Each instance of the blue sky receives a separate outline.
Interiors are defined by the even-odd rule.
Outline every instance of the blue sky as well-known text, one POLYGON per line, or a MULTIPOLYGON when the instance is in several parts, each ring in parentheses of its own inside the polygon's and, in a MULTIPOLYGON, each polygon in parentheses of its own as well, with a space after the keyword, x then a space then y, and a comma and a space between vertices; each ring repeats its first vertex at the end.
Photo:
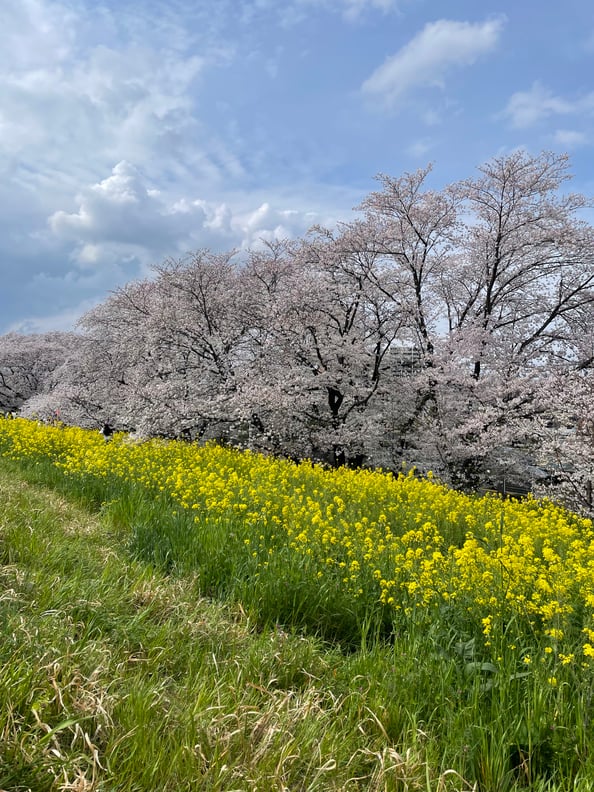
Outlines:
POLYGON ((487 159, 522 146, 534 154, 544 149, 571 154, 573 189, 594 195, 594 10, 590 0, 488 0, 177 0, 2 0, 0 9, 0 332, 70 329, 82 313, 122 283, 147 275, 152 264, 204 247, 222 250, 252 246, 261 238, 303 234, 312 223, 332 224, 355 216, 352 210, 372 188, 378 171, 396 176, 434 162, 431 180, 436 188, 469 176, 487 159))

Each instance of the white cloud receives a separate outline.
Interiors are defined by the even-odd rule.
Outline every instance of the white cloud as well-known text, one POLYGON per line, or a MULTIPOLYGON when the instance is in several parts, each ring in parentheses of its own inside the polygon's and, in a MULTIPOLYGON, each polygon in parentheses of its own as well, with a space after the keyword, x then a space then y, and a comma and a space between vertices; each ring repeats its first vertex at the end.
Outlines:
POLYGON ((529 91, 517 92, 512 95, 503 114, 508 117, 514 127, 523 128, 530 126, 551 115, 559 115, 571 113, 573 109, 571 103, 560 97, 556 97, 545 87, 536 81, 529 91))
POLYGON ((233 211, 228 204, 184 197, 173 200, 152 186, 138 169, 124 160, 114 167, 110 176, 82 191, 78 198, 78 208, 75 212, 58 211, 52 214, 47 222, 56 240, 73 246, 71 258, 80 270, 90 271, 117 266, 118 261, 134 261, 141 271, 167 255, 183 254, 190 250, 205 247, 216 249, 246 248, 257 244, 258 240, 302 236, 314 223, 328 220, 319 213, 305 209, 280 209, 265 201, 256 208, 244 206, 233 211))
POLYGON ((556 144, 567 149, 574 149, 589 143, 588 137, 582 132, 574 130, 560 129, 555 132, 553 137, 556 144))
POLYGON ((134 245, 143 244, 149 247, 167 234, 169 224, 166 207, 163 203, 158 192, 147 186, 138 170, 128 162, 122 161, 115 166, 110 176, 86 189, 79 197, 79 209, 71 214, 61 210, 54 213, 49 219, 50 228, 55 235, 63 239, 75 240, 83 244, 96 245, 103 241, 134 245))
POLYGON ((75 4, 34 0, 4 0, 0 17, 3 27, 0 31, 0 178, 13 180, 21 189, 39 192, 46 174, 54 175, 53 194, 57 195, 63 185, 67 193, 121 159, 143 164, 156 175, 184 169, 196 178, 217 183, 241 173, 241 161, 229 152, 224 139, 214 135, 196 111, 206 74, 229 63, 232 47, 207 38, 200 27, 193 40, 185 28, 186 19, 180 7, 178 17, 169 8, 157 13, 144 8, 134 15, 129 7, 116 11, 94 4, 78 16, 71 8, 75 4))
POLYGON ((361 16, 365 11, 377 9, 385 13, 389 12, 397 7, 395 0, 341 0, 344 7, 343 14, 347 20, 355 20, 361 16))
POLYGON ((579 98, 572 100, 559 96, 555 96, 547 87, 536 81, 529 91, 519 91, 512 95, 502 115, 508 119, 513 127, 520 128, 526 128, 534 125, 543 120, 552 116, 569 115, 584 112, 592 112, 594 108, 594 91, 579 98))
POLYGON ((244 10, 245 19, 251 21, 256 13, 265 9, 269 13, 278 13, 281 24, 285 27, 292 27, 303 21, 314 10, 323 10, 338 14, 347 22, 353 22, 358 20, 365 14, 375 11, 379 11, 385 14, 398 9, 404 0, 287 0, 283 3, 277 3, 273 0, 256 0, 255 4, 249 2, 244 10))
POLYGON ((422 138, 415 141, 408 146, 406 150, 409 155, 414 158, 417 159, 423 158, 433 147, 433 143, 431 139, 427 138, 422 138))
POLYGON ((444 20, 429 23, 410 41, 394 55, 388 58, 362 85, 363 92, 369 95, 379 96, 388 104, 392 104, 416 87, 442 84, 445 73, 454 68, 473 64, 478 58, 494 49, 497 44, 504 25, 504 19, 499 17, 480 23, 475 23, 444 20))
POLYGON ((424 124, 428 126, 437 126, 443 123, 443 115, 434 108, 428 107, 421 112, 420 117, 424 124))
POLYGON ((54 236, 59 242, 71 245, 71 261, 81 270, 89 271, 118 266, 118 262, 126 262, 142 274, 152 265, 168 255, 181 254, 198 247, 233 248, 240 239, 227 206, 184 198, 173 200, 152 185, 138 169, 128 162, 122 161, 114 167, 110 176, 84 189, 78 197, 78 209, 72 213, 60 209, 49 217, 48 224, 54 236))
POLYGON ((75 328, 76 324, 82 315, 99 303, 98 299, 83 300, 73 307, 52 314, 41 316, 29 316, 14 323, 8 326, 5 332, 15 332, 28 334, 39 333, 46 333, 52 331, 69 331, 75 328))
POLYGON ((315 222, 320 222, 321 218, 314 212, 287 209, 279 210, 271 206, 268 202, 264 202, 257 209, 238 216, 236 223, 238 229, 241 233, 241 248, 254 247, 262 239, 270 241, 274 239, 279 239, 303 235, 315 222))
POLYGON ((44 0, 3 0, 0 19, 2 26, 2 45, 0 49, 0 68, 4 74, 12 76, 41 69, 55 68, 64 62, 71 54, 75 45, 77 16, 72 9, 60 3, 49 3, 44 0))

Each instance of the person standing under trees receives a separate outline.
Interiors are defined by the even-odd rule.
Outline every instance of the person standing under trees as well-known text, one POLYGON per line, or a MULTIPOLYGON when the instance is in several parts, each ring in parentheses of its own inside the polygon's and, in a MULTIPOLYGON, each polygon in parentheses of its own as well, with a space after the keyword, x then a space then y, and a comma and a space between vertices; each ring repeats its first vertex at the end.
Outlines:
POLYGON ((100 432, 103 436, 106 442, 110 440, 112 436, 114 431, 112 425, 107 422, 105 422, 100 432))

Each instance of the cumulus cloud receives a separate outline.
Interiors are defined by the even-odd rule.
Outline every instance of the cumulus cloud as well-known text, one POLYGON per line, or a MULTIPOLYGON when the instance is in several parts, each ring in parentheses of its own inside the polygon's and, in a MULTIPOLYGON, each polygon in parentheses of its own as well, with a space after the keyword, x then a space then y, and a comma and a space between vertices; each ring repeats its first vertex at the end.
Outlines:
POLYGON ((161 199, 159 191, 147 186, 137 168, 127 161, 122 161, 115 166, 110 176, 86 189, 79 197, 79 209, 75 212, 57 211, 49 219, 49 225, 54 234, 63 239, 74 240, 84 245, 84 250, 95 252, 90 258, 96 258, 97 244, 107 241, 124 245, 143 245, 149 247, 158 242, 171 242, 171 226, 167 208, 161 199))
POLYGON ((72 245, 71 257, 81 270, 100 269, 133 259, 141 270, 169 255, 183 254, 190 250, 206 247, 216 249, 247 248, 258 244, 259 240, 292 237, 304 234, 313 224, 327 219, 317 212, 304 209, 275 208, 270 202, 263 202, 259 206, 231 208, 228 204, 187 197, 172 199, 150 184, 140 171, 129 162, 123 161, 115 166, 109 176, 85 189, 79 196, 77 210, 73 212, 60 210, 52 214, 48 222, 55 239, 72 245))
POLYGON ((362 85, 362 91, 371 96, 379 96, 388 104, 393 104, 416 87, 442 84, 444 76, 447 72, 457 67, 472 65, 482 56, 490 52, 496 47, 504 26, 504 18, 498 17, 479 23, 462 22, 442 19, 428 24, 411 40, 395 54, 388 58, 362 85))
POLYGON ((316 212, 291 209, 276 209, 267 202, 263 202, 257 209, 245 213, 239 214, 236 219, 236 226, 241 235, 240 247, 244 248, 257 247, 262 240, 268 241, 304 235, 311 226, 323 219, 316 212))
POLYGON ((534 125, 541 121, 553 116, 570 115, 585 112, 591 113, 594 109, 594 92, 585 95, 573 100, 554 95, 547 87, 536 80, 529 91, 518 91, 511 96, 502 115, 508 119, 513 127, 520 128, 526 128, 534 125))
POLYGON ((78 197, 78 208, 72 212, 60 210, 52 214, 48 221, 51 231, 56 239, 71 246, 71 260, 79 269, 90 270, 117 266, 118 262, 134 266, 141 274, 165 256, 183 252, 196 247, 222 247, 233 246, 236 238, 225 206, 186 198, 172 200, 158 189, 131 163, 123 160, 113 168, 111 175, 81 191, 78 197))

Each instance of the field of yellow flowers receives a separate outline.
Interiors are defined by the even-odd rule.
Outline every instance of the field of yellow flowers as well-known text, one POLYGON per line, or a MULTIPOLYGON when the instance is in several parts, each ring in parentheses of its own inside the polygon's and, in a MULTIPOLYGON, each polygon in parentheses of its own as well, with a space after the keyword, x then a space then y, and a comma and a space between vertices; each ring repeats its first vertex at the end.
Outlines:
POLYGON ((497 496, 469 497, 428 478, 422 480, 410 474, 397 477, 377 471, 328 470, 306 462, 299 464, 212 445, 203 446, 154 440, 136 444, 120 434, 107 443, 98 432, 19 419, 0 421, 0 453, 11 458, 31 462, 49 461, 72 480, 105 482, 108 494, 123 485, 139 488, 161 505, 157 518, 135 525, 137 545, 151 545, 154 557, 176 566, 210 564, 210 573, 204 573, 204 588, 221 589, 224 574, 234 579, 237 592, 247 595, 260 585, 260 605, 267 586, 275 586, 272 596, 280 610, 271 615, 286 622, 291 608, 300 611, 300 590, 311 606, 329 606, 328 623, 339 620, 337 609, 346 605, 358 628, 381 623, 383 632, 414 623, 428 624, 439 614, 479 643, 481 658, 500 659, 503 653, 513 653, 524 667, 534 663, 589 666, 594 660, 594 533, 591 521, 572 514, 549 502, 500 500, 497 496))
MULTIPOLYGON (((526 788, 551 792, 589 790, 594 771, 594 545, 593 523, 548 501, 472 497, 449 489, 430 477, 365 470, 330 470, 306 461, 299 464, 226 447, 154 440, 138 443, 121 433, 106 441, 99 432, 20 419, 0 419, 0 455, 34 481, 55 487, 103 512, 111 530, 119 531, 133 560, 196 585, 196 595, 232 604, 258 633, 319 639, 349 665, 327 668, 332 684, 366 700, 363 712, 381 713, 381 739, 425 741, 423 751, 437 767, 452 768, 479 785, 462 787, 502 792, 526 788)), ((316 672, 299 666, 296 685, 315 684, 316 672)))

